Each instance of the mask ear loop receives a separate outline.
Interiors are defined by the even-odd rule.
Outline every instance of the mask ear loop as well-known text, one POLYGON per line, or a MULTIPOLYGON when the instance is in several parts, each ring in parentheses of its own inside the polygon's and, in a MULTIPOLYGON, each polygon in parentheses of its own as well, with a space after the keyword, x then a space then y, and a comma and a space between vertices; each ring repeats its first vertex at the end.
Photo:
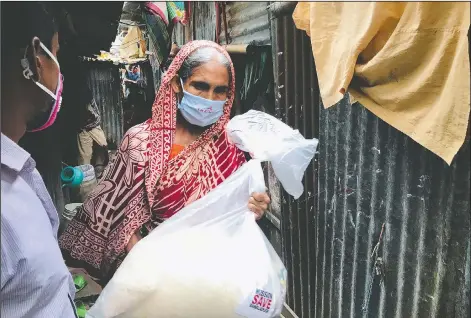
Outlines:
POLYGON ((30 80, 33 75, 34 75, 30 68, 30 65, 28 60, 26 56, 27 56, 27 50, 29 46, 27 47, 26 47, 23 59, 21 59, 21 65, 23 69, 23 75, 25 78, 26 79, 30 80))
MULTIPOLYGON (((21 61, 21 65, 23 69, 23 75, 25 79, 32 80, 37 85, 43 89, 49 96, 55 100, 56 100, 56 95, 52 92, 46 87, 37 81, 36 81, 31 77, 34 75, 30 68, 30 65, 28 60, 26 56, 27 56, 27 50, 29 46, 25 49, 24 57, 21 61)), ((58 65, 57 61, 47 48, 41 43, 40 42, 41 47, 49 54, 55 62, 58 65)))
POLYGON ((48 48, 41 42, 40 43, 40 47, 48 54, 51 59, 55 62, 59 69, 60 71, 60 66, 57 59, 56 58, 48 48))
POLYGON ((181 88, 181 91, 179 93, 175 92, 175 96, 177 100, 177 104, 180 104, 186 91, 185 92, 184 85, 182 78, 177 75, 179 79, 181 88))
POLYGON ((184 83, 182 79, 182 78, 179 77, 180 82, 182 90, 182 93, 185 93, 186 92, 184 88, 184 83))

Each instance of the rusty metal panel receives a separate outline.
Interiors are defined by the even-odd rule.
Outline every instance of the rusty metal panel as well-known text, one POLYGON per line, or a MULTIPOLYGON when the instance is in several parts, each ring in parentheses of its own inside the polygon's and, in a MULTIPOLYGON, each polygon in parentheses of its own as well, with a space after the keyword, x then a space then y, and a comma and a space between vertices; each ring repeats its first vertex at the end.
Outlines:
POLYGON ((103 63, 97 62, 83 62, 87 70, 87 83, 93 94, 101 113, 102 124, 101 124, 107 138, 109 150, 116 150, 123 136, 123 112, 122 101, 123 97, 120 82, 119 66, 107 62, 103 63))
MULTIPOLYGON (((279 216, 281 220, 281 234, 282 256, 288 271, 288 286, 287 304, 300 317, 306 318, 314 317, 314 309, 316 274, 315 270, 316 256, 316 223, 317 163, 314 159, 307 169, 304 178, 304 193, 297 201, 284 192, 277 190, 277 182, 273 181, 273 176, 269 173, 270 193, 273 201, 279 204, 279 216)), ((295 28, 291 17, 282 17, 272 20, 272 32, 275 86, 275 108, 276 116, 292 127, 296 128, 307 138, 318 137, 318 117, 319 93, 314 63, 309 38, 302 32, 295 28)))
MULTIPOLYGON (((227 2, 226 7, 226 15, 229 39, 228 44, 245 44, 266 45, 270 45, 270 24, 268 16, 268 2, 261 1, 263 2, 227 2)), ((223 18, 221 16, 221 27, 220 40, 222 44, 226 44, 223 18)))
POLYGON ((463 147, 452 166, 448 166, 436 156, 381 120, 358 104, 351 105, 347 98, 335 107, 321 111, 320 126, 319 175, 319 207, 317 225, 317 252, 316 317, 469 317, 469 279, 470 215, 469 196, 470 190, 469 141, 463 147))

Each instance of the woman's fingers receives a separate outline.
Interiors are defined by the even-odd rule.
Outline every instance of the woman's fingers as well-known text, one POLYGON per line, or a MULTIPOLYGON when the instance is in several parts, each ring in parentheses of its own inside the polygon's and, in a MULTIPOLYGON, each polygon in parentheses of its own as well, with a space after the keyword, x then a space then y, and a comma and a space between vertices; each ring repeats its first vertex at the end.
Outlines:
POLYGON ((253 212, 256 216, 256 220, 260 220, 264 213, 264 210, 261 209, 257 206, 249 202, 248 207, 252 213, 253 212))
POLYGON ((253 193, 252 196, 255 200, 259 202, 263 202, 267 204, 267 206, 270 202, 270 199, 267 193, 253 193))
POLYGON ((253 212, 263 211, 262 212, 268 209, 268 203, 265 202, 267 201, 259 201, 257 200, 253 197, 252 196, 249 200, 249 204, 253 205, 256 210, 256 211, 253 212))
POLYGON ((248 207, 252 212, 256 214, 258 220, 260 219, 268 208, 268 204, 270 203, 270 199, 266 193, 253 193, 249 200, 248 207))

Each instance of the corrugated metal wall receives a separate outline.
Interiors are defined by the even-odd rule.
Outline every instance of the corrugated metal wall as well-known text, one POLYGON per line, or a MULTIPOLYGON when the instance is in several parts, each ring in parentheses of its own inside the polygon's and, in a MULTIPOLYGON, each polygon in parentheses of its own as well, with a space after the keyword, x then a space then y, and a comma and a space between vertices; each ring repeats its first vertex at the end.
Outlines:
POLYGON ((179 47, 183 46, 186 42, 186 34, 187 34, 185 29, 189 27, 187 26, 185 26, 179 23, 177 24, 176 24, 173 30, 172 37, 172 42, 176 42, 179 47))
MULTIPOLYGON (((270 24, 268 16, 268 2, 246 2, 227 2, 225 6, 229 40, 229 44, 243 44, 270 45, 270 24)), ((217 25, 216 16, 217 15, 216 2, 211 1, 205 2, 200 1, 190 2, 191 8, 191 16, 188 26, 177 24, 173 31, 172 40, 180 46, 184 45, 188 40, 208 40, 215 41, 217 25)), ((220 32, 219 36, 221 44, 226 44, 223 15, 221 11, 220 16, 220 32)))
MULTIPOLYGON (((276 182, 270 181, 270 190, 275 208, 272 212, 280 218, 282 255, 289 272, 288 304, 302 318, 323 317, 469 317, 470 267, 470 194, 469 140, 451 167, 404 135, 379 119, 359 104, 352 105, 346 100, 325 111, 317 97, 319 93, 309 39, 305 34, 295 30, 291 16, 273 20, 272 29, 277 115, 290 125, 298 128, 308 137, 317 136, 320 140, 318 159, 305 175, 305 195, 295 202, 283 193, 277 198, 276 182), (276 201, 281 209, 276 213, 276 201)), ((271 242, 279 246, 279 239, 271 242)))
MULTIPOLYGON (((281 221, 281 240, 283 260, 287 268, 289 285, 287 299, 288 305, 302 318, 314 317, 314 307, 316 279, 315 265, 316 257, 316 210, 317 178, 316 180, 317 162, 314 160, 307 169, 304 179, 304 194, 296 201, 283 191, 280 196, 278 191, 279 186, 270 172, 269 177, 270 191, 273 203, 272 210, 281 221)), ((292 127, 296 128, 307 138, 318 138, 318 116, 319 94, 315 69, 309 38, 305 34, 294 27, 291 17, 280 17, 272 21, 272 33, 275 82, 275 98, 276 116, 292 127)), ((280 243, 271 240, 276 246, 280 243)))
MULTIPOLYGON (((152 70, 153 76, 153 78, 154 88, 157 93, 159 86, 160 88, 160 83, 162 75, 162 70, 161 72, 160 64, 155 55, 149 55, 149 62, 152 70)), ((149 51, 154 52, 156 52, 156 50, 153 46, 152 41, 148 41, 149 45, 149 51)))
MULTIPOLYGON (((146 61, 139 64, 141 71, 141 75, 147 86, 144 90, 145 91, 145 95, 146 101, 150 101, 151 105, 152 104, 155 98, 155 94, 156 92, 155 87, 159 87, 154 83, 154 81, 158 81, 158 85, 160 85, 160 76, 156 76, 154 75, 154 71, 150 62, 151 61, 146 61)), ((145 106, 148 107, 148 105, 145 106)), ((160 71, 159 74, 160 75, 160 71)))
POLYGON ((192 3, 193 20, 191 22, 193 38, 195 40, 206 40, 215 41, 216 33, 216 5, 214 1, 204 2, 200 1, 196 1, 192 3))
POLYGON ((116 150, 123 136, 123 118, 122 95, 120 81, 119 66, 113 64, 108 62, 83 62, 84 66, 87 70, 87 84, 92 91, 94 97, 101 112, 102 126, 108 142, 109 149, 116 150))
POLYGON ((317 257, 316 312, 318 317, 469 317, 469 246, 470 222, 469 197, 470 191, 469 142, 462 150, 453 165, 449 167, 437 157, 407 137, 379 119, 360 105, 352 105, 345 99, 334 108, 321 111, 320 125, 319 174, 319 205, 317 235, 317 257), (375 270, 375 264, 384 263, 384 281, 375 270), (378 255, 372 252, 378 243, 378 255), (380 236, 383 223, 385 232, 380 236))
MULTIPOLYGON (((266 45, 270 45, 270 26, 267 7, 269 2, 249 2, 226 2, 226 15, 229 40, 229 44, 245 44, 266 45)), ((221 12, 221 29, 220 40, 222 44, 226 44, 223 18, 221 12)))

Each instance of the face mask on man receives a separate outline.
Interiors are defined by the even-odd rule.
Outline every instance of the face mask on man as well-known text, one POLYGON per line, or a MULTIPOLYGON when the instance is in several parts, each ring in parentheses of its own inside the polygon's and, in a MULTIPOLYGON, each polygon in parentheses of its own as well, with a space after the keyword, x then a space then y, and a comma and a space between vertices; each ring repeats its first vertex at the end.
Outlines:
POLYGON ((202 127, 205 127, 215 123, 223 114, 224 106, 227 100, 219 101, 214 101, 203 98, 192 94, 186 91, 183 87, 183 81, 180 79, 183 92, 183 97, 181 101, 178 106, 183 117, 191 124, 202 127))
POLYGON ((59 72, 58 84, 57 85, 55 94, 45 86, 37 81, 36 81, 31 78, 33 74, 30 68, 29 63, 26 56, 21 60, 21 64, 23 68, 23 75, 26 79, 30 79, 40 88, 46 93, 53 99, 50 106, 46 112, 40 114, 31 122, 27 124, 27 132, 35 132, 43 130, 51 126, 55 122, 57 115, 60 110, 61 105, 62 101, 63 81, 63 76, 60 71, 60 67, 58 62, 56 58, 47 48, 43 43, 39 43, 41 47, 57 65, 59 72))

